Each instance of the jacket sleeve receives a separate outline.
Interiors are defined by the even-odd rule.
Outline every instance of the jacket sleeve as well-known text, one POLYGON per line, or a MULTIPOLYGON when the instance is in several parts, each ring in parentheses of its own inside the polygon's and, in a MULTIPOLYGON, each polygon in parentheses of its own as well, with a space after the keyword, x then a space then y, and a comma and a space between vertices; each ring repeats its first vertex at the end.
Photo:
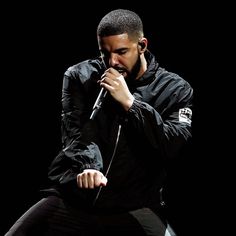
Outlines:
POLYGON ((80 173, 85 169, 89 168, 96 169, 101 171, 103 166, 102 159, 96 137, 97 131, 93 121, 89 120, 89 111, 88 96, 84 85, 82 79, 79 79, 78 71, 72 70, 69 68, 64 74, 62 90, 62 115, 61 122, 62 144, 62 149, 60 152, 52 162, 49 168, 49 174, 48 172, 49 179, 57 184, 65 184, 75 180, 78 173, 80 173))
POLYGON ((162 95, 154 98, 155 102, 145 102, 140 99, 135 99, 133 104, 128 113, 129 124, 133 126, 144 138, 154 150, 161 152, 163 157, 168 159, 176 156, 176 155, 192 136, 192 118, 193 96, 193 90, 189 83, 185 81, 182 81, 176 85, 168 85, 164 91, 163 89, 162 95), (172 86, 172 89, 169 88, 172 86))

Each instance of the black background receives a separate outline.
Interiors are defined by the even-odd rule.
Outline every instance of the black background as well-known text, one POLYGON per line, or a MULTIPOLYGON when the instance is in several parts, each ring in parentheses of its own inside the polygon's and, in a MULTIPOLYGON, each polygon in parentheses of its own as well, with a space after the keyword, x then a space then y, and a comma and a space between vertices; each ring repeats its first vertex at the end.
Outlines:
MULTIPOLYGON (((139 4, 105 3, 84 3, 50 4, 43 3, 11 4, 2 9, 6 12, 3 20, 2 35, 2 73, 1 114, 2 118, 1 187, 1 215, 0 234, 5 232, 24 211, 39 199, 38 190, 46 184, 48 165, 60 149, 60 108, 61 89, 63 74, 67 67, 80 61, 97 55, 96 27, 101 17, 109 11, 115 8, 127 8, 135 11, 143 18, 145 36, 150 40, 148 47, 156 56, 161 66, 182 76, 193 86, 195 95, 195 105, 193 117, 193 140, 184 156, 177 164, 172 173, 174 177, 171 181, 169 194, 173 197, 170 201, 170 221, 180 236, 189 235, 206 235, 207 230, 211 231, 210 220, 215 214, 215 208, 217 199, 216 182, 220 186, 217 174, 220 162, 213 153, 221 154, 213 137, 221 131, 213 129, 211 123, 213 119, 212 115, 215 111, 212 105, 213 98, 212 85, 216 78, 213 72, 215 67, 220 66, 216 58, 215 46, 213 42, 215 38, 215 27, 222 34, 220 25, 214 7, 207 8, 204 4, 194 3, 184 4, 168 2, 151 4, 147 1, 139 4)), ((217 202, 218 210, 221 203, 217 202)))

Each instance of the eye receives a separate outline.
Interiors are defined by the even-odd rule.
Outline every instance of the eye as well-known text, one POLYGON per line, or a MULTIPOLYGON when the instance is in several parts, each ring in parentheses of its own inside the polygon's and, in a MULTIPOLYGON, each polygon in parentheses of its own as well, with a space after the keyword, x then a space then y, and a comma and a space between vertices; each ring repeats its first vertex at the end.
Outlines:
POLYGON ((116 51, 116 52, 118 55, 122 55, 126 53, 128 51, 125 47, 125 49, 123 48, 116 51))

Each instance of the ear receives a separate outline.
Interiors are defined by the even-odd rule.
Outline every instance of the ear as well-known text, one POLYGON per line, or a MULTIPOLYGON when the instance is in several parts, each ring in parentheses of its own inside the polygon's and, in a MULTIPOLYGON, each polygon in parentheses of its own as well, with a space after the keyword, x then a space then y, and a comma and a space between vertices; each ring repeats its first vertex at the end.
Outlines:
POLYGON ((146 38, 142 38, 138 43, 140 49, 140 53, 144 52, 145 51, 147 47, 147 43, 148 43, 146 38))

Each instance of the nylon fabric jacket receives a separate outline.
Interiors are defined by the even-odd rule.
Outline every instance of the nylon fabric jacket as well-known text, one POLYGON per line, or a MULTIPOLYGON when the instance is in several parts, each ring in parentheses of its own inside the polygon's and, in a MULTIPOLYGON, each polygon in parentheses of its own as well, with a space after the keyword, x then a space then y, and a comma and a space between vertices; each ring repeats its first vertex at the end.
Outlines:
POLYGON ((80 207, 85 208, 90 207, 98 209, 119 210, 135 209, 141 207, 149 207, 154 208, 159 206, 160 191, 165 181, 168 162, 177 157, 179 152, 192 136, 191 122, 193 94, 193 90, 190 84, 178 75, 161 68, 151 52, 147 51, 145 55, 148 65, 147 70, 140 79, 128 82, 128 86, 135 99, 133 105, 126 113, 115 100, 108 94, 103 103, 102 107, 93 121, 89 119, 95 101, 100 90, 97 82, 105 70, 100 57, 83 61, 68 68, 64 75, 62 89, 62 123, 61 127, 63 148, 55 158, 50 165, 48 175, 52 189, 53 189, 74 202, 80 207), (107 174, 108 181, 107 186, 102 187, 95 205, 93 205, 98 189, 78 189, 76 182, 76 175, 85 169, 90 168, 101 170, 105 175, 113 155, 113 159, 107 174))

